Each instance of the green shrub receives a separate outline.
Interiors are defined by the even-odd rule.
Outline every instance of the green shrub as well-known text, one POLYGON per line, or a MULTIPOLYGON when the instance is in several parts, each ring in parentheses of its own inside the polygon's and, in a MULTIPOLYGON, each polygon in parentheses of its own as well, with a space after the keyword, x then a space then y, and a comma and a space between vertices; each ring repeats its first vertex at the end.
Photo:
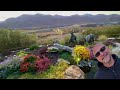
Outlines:
POLYGON ((62 45, 65 45, 65 41, 66 40, 62 39, 58 42, 62 45))
POLYGON ((79 34, 76 35, 77 39, 77 42, 84 41, 85 35, 83 35, 79 33, 79 34))
POLYGON ((4 29, 0 29, 0 52, 2 52, 9 49, 13 49, 21 47, 21 48, 24 47, 22 48, 30 46, 31 45, 36 43, 37 39, 36 35, 34 34, 30 34, 24 33, 19 30, 12 30, 4 29))
POLYGON ((61 53, 59 58, 61 58, 65 60, 69 61, 74 57, 72 57, 70 52, 63 52, 61 53))
POLYGON ((21 50, 15 54, 18 55, 16 56, 22 57, 26 56, 28 53, 28 52, 21 50))
POLYGON ((18 77, 18 79, 34 79, 35 75, 35 74, 30 73, 32 72, 28 72, 26 73, 25 73, 18 77))
POLYGON ((19 71, 20 64, 21 60, 19 57, 14 57, 12 58, 11 58, 5 61, 0 63, 0 79, 4 79, 8 77, 7 76, 11 75, 11 74, 16 72, 19 71))
POLYGON ((110 45, 107 47, 111 50, 109 51, 112 51, 113 47, 114 46, 110 45))
POLYGON ((84 28, 85 32, 83 33, 86 35, 91 33, 96 35, 97 36, 102 35, 106 35, 108 37, 119 37, 120 33, 119 29, 120 31, 120 25, 110 25, 112 26, 108 26, 94 27, 90 27, 84 28))
POLYGON ((43 79, 62 79, 64 77, 64 73, 65 71, 68 67, 69 66, 67 62, 66 64, 66 61, 63 60, 59 62, 55 65, 51 65, 50 67, 51 68, 46 71, 40 74, 37 74, 37 77, 43 79))
POLYGON ((17 72, 13 72, 13 73, 8 75, 6 79, 17 79, 24 73, 19 72, 21 71, 15 71, 17 72))
POLYGON ((31 50, 35 50, 39 48, 40 47, 36 44, 32 45, 28 48, 31 50))
POLYGON ((69 46, 70 43, 69 42, 70 36, 68 35, 66 35, 63 40, 62 38, 59 42, 60 44, 69 46))

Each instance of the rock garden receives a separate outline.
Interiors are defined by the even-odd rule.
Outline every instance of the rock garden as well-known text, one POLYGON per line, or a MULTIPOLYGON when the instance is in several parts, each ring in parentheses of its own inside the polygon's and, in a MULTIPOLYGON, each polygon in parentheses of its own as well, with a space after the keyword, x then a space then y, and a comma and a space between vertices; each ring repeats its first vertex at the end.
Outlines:
MULTIPOLYGON (((98 35, 100 37, 96 37, 93 42, 93 40, 91 40, 89 41, 91 35, 85 38, 82 38, 78 39, 78 37, 72 33, 73 38, 71 37, 70 36, 67 40, 66 38, 66 42, 59 42, 55 41, 55 38, 53 43, 41 44, 34 44, 33 41, 31 43, 31 38, 26 38, 26 42, 22 42, 25 40, 21 40, 22 44, 21 43, 15 43, 13 44, 9 42, 8 44, 4 44, 3 46, 5 45, 9 45, 5 47, 8 47, 10 44, 12 47, 16 47, 13 45, 21 45, 25 46, 29 43, 28 47, 23 48, 21 49, 5 52, 3 53, 2 51, 0 54, 0 79, 93 79, 96 71, 97 71, 97 62, 92 53, 91 49, 94 44, 99 42, 102 43, 103 43, 108 46, 113 54, 117 54, 120 58, 120 46, 119 39, 113 38, 108 38, 104 36, 106 35, 98 35)), ((82 35, 82 34, 87 36, 89 34, 80 32, 81 33, 83 33, 78 36, 82 35)), ((97 34, 92 32, 94 34, 97 36, 97 34)), ((19 40, 15 41, 17 42, 19 40)), ((4 50, 2 49, 0 49, 0 50, 4 50)), ((24 37, 25 39, 25 34, 24 37)))

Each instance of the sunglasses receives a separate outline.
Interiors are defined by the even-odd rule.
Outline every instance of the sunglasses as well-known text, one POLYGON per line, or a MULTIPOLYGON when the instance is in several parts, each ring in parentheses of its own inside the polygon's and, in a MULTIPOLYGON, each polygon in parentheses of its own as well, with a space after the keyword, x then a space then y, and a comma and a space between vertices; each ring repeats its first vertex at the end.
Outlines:
POLYGON ((100 51, 95 54, 95 57, 98 57, 100 54, 100 52, 104 52, 106 48, 105 47, 105 46, 101 48, 100 51))

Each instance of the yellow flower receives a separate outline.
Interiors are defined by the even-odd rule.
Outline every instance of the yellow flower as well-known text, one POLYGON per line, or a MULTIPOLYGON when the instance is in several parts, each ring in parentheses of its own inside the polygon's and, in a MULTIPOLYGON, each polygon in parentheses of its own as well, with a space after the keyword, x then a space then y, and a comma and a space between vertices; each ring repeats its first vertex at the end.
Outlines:
POLYGON ((89 50, 85 47, 80 45, 76 45, 73 49, 73 56, 77 63, 81 60, 84 60, 89 58, 90 54, 89 50))

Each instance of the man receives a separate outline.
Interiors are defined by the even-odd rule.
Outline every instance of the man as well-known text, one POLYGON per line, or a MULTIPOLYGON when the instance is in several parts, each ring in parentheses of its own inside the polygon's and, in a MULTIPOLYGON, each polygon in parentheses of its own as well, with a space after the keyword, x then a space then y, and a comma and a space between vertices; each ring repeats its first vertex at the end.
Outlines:
POLYGON ((110 49, 106 46, 103 44, 97 44, 93 47, 92 51, 93 49, 93 53, 96 58, 98 62, 97 66, 98 64, 98 71, 96 73, 94 78, 97 79, 120 79, 120 58, 119 58, 115 55, 110 53, 110 49))

